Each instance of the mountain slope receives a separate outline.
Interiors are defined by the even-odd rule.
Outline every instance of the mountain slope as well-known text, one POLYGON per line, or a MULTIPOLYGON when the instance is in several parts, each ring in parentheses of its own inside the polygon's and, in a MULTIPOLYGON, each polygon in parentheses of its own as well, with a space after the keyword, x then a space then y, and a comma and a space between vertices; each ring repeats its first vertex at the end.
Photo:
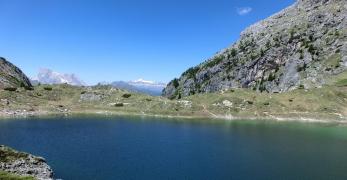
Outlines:
POLYGON ((242 33, 240 39, 230 47, 223 50, 203 63, 184 72, 180 78, 172 80, 164 90, 163 95, 170 98, 178 98, 199 93, 213 92, 233 88, 250 88, 257 91, 278 92, 284 92, 296 89, 299 87, 311 88, 320 86, 327 83, 326 79, 345 71, 347 66, 347 5, 345 0, 299 0, 295 4, 272 16, 251 26, 242 33))
POLYGON ((28 77, 17 67, 5 59, 1 57, 0 58, 0 87, 1 89, 11 87, 30 87, 32 86, 28 77))

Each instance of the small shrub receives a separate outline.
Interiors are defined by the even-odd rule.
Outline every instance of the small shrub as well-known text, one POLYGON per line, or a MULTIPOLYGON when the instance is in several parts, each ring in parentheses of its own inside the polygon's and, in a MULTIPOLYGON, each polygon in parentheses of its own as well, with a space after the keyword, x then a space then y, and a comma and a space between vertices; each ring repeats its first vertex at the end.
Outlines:
POLYGON ((124 98, 128 98, 132 96, 131 94, 127 93, 125 94, 123 94, 122 97, 124 98))
POLYGON ((23 87, 26 88, 24 89, 30 91, 34 90, 34 87, 28 86, 23 87))
POLYGON ((190 79, 191 78, 195 78, 196 73, 199 71, 199 67, 194 67, 190 68, 185 72, 181 75, 183 76, 188 75, 186 76, 190 79))
POLYGON ((14 91, 18 90, 17 89, 16 87, 5 87, 4 90, 13 92, 14 91))
POLYGON ((179 85, 179 83, 177 78, 175 78, 172 82, 173 85, 176 89, 179 85))
POLYGON ((246 45, 242 42, 244 41, 240 41, 238 48, 242 51, 244 51, 246 49, 246 45))
POLYGON ((315 53, 315 47, 311 44, 309 45, 308 46, 308 52, 312 54, 313 56, 315 53))
POLYGON ((269 106, 271 104, 268 102, 262 103, 266 106, 269 106))
POLYGON ((299 51, 300 55, 299 59, 300 57, 300 59, 304 59, 304 52, 301 48, 299 51))
POLYGON ((299 85, 298 89, 305 89, 304 85, 300 84, 302 85, 299 85))
POLYGON ((123 107, 124 105, 124 103, 117 103, 116 102, 115 107, 123 107))
MULTIPOLYGON (((206 62, 205 66, 208 67, 212 67, 217 65, 223 60, 223 56, 218 56, 213 59, 207 62, 206 62)), ((197 71, 194 73, 194 77, 195 75, 197 71)))
POLYGON ((275 80, 276 78, 276 76, 272 73, 271 73, 268 78, 268 82, 269 80, 270 82, 275 80))
POLYGON ((262 58, 265 54, 265 52, 261 47, 260 51, 260 55, 262 58))
POLYGON ((253 101, 249 101, 248 99, 247 103, 251 105, 255 103, 253 101))
POLYGON ((233 58, 234 57, 237 55, 237 50, 233 48, 232 50, 231 48, 230 54, 233 58))
POLYGON ((269 49, 271 48, 271 44, 270 40, 266 42, 266 48, 269 49))
POLYGON ((48 91, 52 91, 54 89, 51 87, 47 86, 43 88, 45 89, 44 90, 48 91))
POLYGON ((309 35, 309 39, 312 43, 314 40, 314 39, 313 35, 309 35))

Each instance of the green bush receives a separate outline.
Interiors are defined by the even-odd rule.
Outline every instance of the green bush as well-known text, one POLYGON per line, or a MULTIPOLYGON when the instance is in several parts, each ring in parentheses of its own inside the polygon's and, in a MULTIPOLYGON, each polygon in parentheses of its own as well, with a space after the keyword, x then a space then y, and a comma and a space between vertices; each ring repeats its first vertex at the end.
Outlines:
POLYGON ((28 176, 20 176, 13 174, 2 171, 0 171, 0 180, 35 180, 35 178, 28 176))
POLYGON ((130 98, 132 95, 128 93, 126 93, 121 96, 124 98, 130 98))
POLYGON ((191 78, 195 78, 196 73, 199 71, 199 67, 194 67, 190 68, 181 75, 184 76, 186 75, 189 79, 191 78))
POLYGON ((16 87, 5 87, 4 90, 13 92, 14 91, 18 90, 17 89, 16 87))
POLYGON ((24 86, 25 90, 31 91, 34 90, 34 87, 28 86, 24 86))
POLYGON ((268 81, 274 81, 276 78, 276 76, 272 73, 271 73, 268 78, 268 81))
POLYGON ((124 105, 124 103, 117 103, 116 102, 115 107, 123 107, 124 105))
POLYGON ((175 78, 172 82, 173 85, 176 89, 179 85, 179 83, 177 78, 175 78))
POLYGON ((234 57, 237 55, 237 50, 233 48, 232 50, 231 48, 230 54, 233 58, 234 57))
POLYGON ((221 61, 222 63, 223 57, 224 56, 218 56, 213 59, 207 62, 206 62, 205 66, 208 67, 212 67, 219 64, 221 61))
POLYGON ((53 89, 53 88, 49 86, 46 86, 45 88, 44 86, 44 90, 48 91, 52 91, 53 89))

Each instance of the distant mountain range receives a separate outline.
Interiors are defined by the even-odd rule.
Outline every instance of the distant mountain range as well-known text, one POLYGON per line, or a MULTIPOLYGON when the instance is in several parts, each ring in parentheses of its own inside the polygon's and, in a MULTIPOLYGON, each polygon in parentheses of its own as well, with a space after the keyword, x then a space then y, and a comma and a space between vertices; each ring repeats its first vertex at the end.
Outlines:
POLYGON ((139 80, 131 81, 116 81, 109 84, 113 86, 121 89, 125 89, 129 91, 147 94, 157 96, 161 95, 163 89, 165 88, 166 84, 164 83, 157 82, 144 80, 142 79, 137 79, 139 80))
POLYGON ((76 86, 85 86, 86 84, 78 77, 74 74, 64 74, 48 69, 41 69, 36 77, 31 80, 33 84, 39 84, 37 83, 46 84, 63 84, 65 83, 76 86))
MULTIPOLYGON (((142 93, 156 96, 161 95, 163 89, 164 89, 166 85, 167 84, 158 82, 150 81, 142 79, 137 79, 139 80, 129 81, 115 81, 111 83, 105 82, 100 83, 98 84, 106 85, 110 85, 114 87, 127 90, 133 92, 142 93)), ((57 72, 54 71, 50 69, 41 69, 38 74, 35 78, 31 79, 31 84, 36 85, 40 83, 43 84, 63 84, 65 83, 76 86, 86 86, 87 84, 82 81, 77 75, 73 74, 64 74, 57 72)))

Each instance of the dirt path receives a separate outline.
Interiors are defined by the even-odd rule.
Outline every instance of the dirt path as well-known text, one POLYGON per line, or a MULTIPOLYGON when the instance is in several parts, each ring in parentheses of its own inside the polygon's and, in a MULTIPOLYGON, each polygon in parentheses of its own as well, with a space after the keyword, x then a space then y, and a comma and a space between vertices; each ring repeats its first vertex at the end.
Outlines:
POLYGON ((203 106, 203 110, 212 116, 216 118, 219 117, 217 115, 211 112, 207 109, 205 105, 201 105, 203 106))

